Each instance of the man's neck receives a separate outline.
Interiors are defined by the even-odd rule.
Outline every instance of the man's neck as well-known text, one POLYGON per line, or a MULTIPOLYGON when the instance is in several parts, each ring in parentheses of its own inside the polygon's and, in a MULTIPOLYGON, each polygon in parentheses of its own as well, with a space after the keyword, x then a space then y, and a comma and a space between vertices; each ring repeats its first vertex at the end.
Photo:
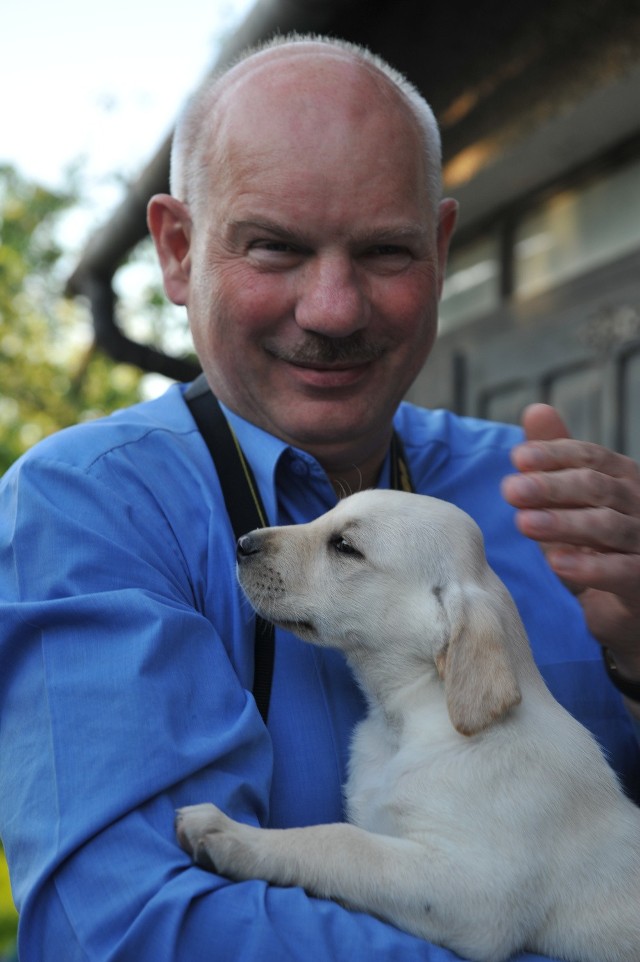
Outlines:
POLYGON ((377 485, 388 448, 388 444, 383 451, 378 450, 374 455, 357 463, 353 463, 339 467, 323 465, 338 497, 343 498, 353 493, 375 487, 377 485))

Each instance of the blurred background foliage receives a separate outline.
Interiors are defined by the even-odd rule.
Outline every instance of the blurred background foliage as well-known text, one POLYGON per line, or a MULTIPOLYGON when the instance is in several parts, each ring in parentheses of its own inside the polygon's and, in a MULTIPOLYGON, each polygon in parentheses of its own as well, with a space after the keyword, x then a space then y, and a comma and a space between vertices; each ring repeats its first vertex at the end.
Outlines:
POLYGON ((54 431, 79 421, 105 414, 117 408, 137 401, 141 395, 142 373, 133 367, 114 363, 94 347, 89 313, 82 303, 64 298, 64 283, 70 268, 70 253, 60 240, 60 228, 64 219, 79 201, 78 188, 70 175, 68 190, 55 192, 25 179, 12 166, 0 166, 0 474, 32 444, 54 431))
POLYGON ((15 937, 18 917, 12 901, 8 872, 3 852, 0 847, 0 959, 10 959, 15 950, 15 937))
MULTIPOLYGON (((30 446, 47 435, 66 426, 103 415, 142 399, 148 380, 136 367, 115 363, 94 347, 90 314, 81 301, 71 301, 64 297, 65 282, 79 253, 63 239, 73 213, 82 205, 80 178, 70 173, 65 190, 53 191, 25 178, 12 166, 0 165, 0 475, 30 446)), ((17 914, 13 905, 5 859, 0 846, 0 962, 14 958, 17 914)), ((156 279, 142 291, 129 313, 147 316, 147 322, 156 332, 163 327, 163 302, 156 279)), ((132 257, 131 271, 139 271, 149 264, 150 251, 144 250, 132 257)), ((176 329, 175 321, 166 325, 168 332, 176 329)), ((178 323, 179 335, 185 333, 178 323)))

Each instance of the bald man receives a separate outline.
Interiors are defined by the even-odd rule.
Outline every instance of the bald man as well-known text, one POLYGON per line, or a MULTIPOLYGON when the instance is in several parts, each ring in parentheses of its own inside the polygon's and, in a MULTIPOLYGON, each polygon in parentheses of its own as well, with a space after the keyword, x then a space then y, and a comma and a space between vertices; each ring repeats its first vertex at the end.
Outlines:
POLYGON ((235 819, 265 826, 288 827, 343 819, 342 795, 350 733, 365 708, 341 655, 316 649, 277 629, 268 706, 255 698, 254 620, 234 578, 235 537, 220 482, 227 469, 244 486, 247 466, 267 524, 311 521, 346 492, 366 487, 401 487, 447 499, 469 512, 483 529, 489 561, 517 601, 538 665, 555 696, 597 736, 629 792, 640 798, 640 751, 634 731, 640 687, 640 476, 636 464, 621 455, 570 438, 555 411, 539 404, 525 414, 524 430, 416 408, 401 400, 431 351, 456 204, 440 195, 440 137, 430 107, 406 80, 368 51, 335 41, 294 36, 249 54, 198 90, 179 121, 173 148, 171 194, 152 198, 148 215, 169 299, 186 308, 206 382, 194 393, 176 384, 163 397, 41 443, 6 475, 0 494, 0 675, 2 686, 0 825, 21 917, 21 959, 138 962, 228 960, 450 960, 453 954, 337 905, 258 881, 237 884, 193 866, 173 837, 174 810, 185 805, 212 800, 235 819), (197 395, 230 426, 240 465, 215 466, 187 401, 197 395))

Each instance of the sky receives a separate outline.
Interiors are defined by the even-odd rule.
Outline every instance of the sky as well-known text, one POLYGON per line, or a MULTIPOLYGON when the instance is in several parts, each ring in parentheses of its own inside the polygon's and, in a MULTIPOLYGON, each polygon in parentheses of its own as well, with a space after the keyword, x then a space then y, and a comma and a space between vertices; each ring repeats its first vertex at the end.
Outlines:
POLYGON ((143 168, 165 137, 182 102, 214 60, 220 38, 245 16, 255 0, 107 0, 99 4, 88 0, 7 0, 0 40, 0 163, 10 163, 25 175, 51 188, 63 186, 68 166, 80 163, 89 197, 84 221, 102 222, 123 196, 122 178, 133 178, 143 168))

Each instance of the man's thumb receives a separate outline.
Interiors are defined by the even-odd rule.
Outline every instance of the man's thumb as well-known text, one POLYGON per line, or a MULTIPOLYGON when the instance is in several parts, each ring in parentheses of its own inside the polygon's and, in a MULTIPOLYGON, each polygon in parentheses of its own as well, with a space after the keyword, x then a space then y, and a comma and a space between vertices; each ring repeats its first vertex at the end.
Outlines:
POLYGON ((522 424, 528 441, 540 440, 545 441, 561 438, 569 438, 571 435, 564 421, 556 409, 549 405, 541 403, 534 403, 525 409, 522 416, 522 424))

